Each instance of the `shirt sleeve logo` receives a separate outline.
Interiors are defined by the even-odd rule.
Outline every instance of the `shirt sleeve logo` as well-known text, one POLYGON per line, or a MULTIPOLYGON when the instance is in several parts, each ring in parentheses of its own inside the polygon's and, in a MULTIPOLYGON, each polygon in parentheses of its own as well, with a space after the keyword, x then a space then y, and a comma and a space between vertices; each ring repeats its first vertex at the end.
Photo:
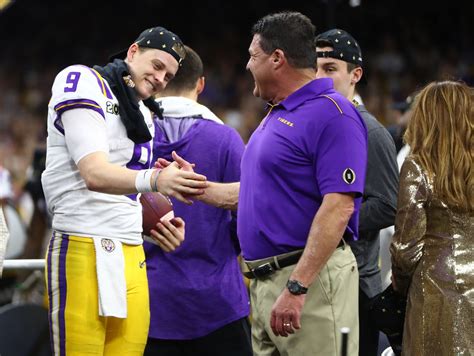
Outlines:
POLYGON ((343 173, 343 178, 344 182, 348 184, 352 184, 354 183, 356 179, 356 175, 354 171, 350 168, 346 168, 343 173))

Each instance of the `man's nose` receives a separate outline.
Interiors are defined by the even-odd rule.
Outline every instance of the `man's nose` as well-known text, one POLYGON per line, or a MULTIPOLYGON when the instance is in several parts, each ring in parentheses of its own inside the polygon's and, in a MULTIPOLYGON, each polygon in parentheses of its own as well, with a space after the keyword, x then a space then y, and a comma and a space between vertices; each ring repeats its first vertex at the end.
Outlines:
POLYGON ((165 71, 157 71, 156 73, 155 71, 154 78, 155 82, 161 84, 159 85, 163 85, 165 76, 166 75, 165 71))

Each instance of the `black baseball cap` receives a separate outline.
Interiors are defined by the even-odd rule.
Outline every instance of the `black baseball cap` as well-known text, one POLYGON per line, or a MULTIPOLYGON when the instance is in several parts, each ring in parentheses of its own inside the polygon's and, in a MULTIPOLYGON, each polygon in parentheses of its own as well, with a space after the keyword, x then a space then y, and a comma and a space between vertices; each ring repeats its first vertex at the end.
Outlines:
POLYGON ((352 36, 352 35, 345 31, 340 29, 332 29, 320 34, 315 38, 316 46, 319 47, 325 47, 329 46, 334 49, 331 51, 317 51, 317 57, 329 57, 338 59, 361 66, 363 66, 363 62, 361 50, 356 40, 352 36))
MULTIPOLYGON (((173 56, 179 65, 184 60, 186 53, 183 43, 177 35, 163 27, 153 27, 143 31, 134 42, 140 46, 138 47, 159 49, 168 53, 173 56)), ((109 57, 109 60, 112 61, 117 58, 122 59, 126 56, 128 49, 127 48, 109 57)))

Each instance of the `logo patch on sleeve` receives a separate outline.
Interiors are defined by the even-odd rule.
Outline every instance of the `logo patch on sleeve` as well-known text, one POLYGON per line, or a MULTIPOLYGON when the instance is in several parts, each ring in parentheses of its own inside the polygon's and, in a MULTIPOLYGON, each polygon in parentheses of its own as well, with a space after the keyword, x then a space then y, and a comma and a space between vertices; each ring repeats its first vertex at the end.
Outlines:
POLYGON ((343 174, 343 178, 344 182, 348 184, 352 184, 355 182, 356 178, 355 172, 350 168, 348 168, 344 170, 343 174))

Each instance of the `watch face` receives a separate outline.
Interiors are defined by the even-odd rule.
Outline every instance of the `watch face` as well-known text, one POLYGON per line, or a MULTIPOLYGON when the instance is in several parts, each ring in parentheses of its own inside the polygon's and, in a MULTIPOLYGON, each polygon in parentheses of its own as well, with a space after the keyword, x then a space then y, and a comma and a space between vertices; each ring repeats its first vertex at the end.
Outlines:
POLYGON ((298 295, 306 293, 307 289, 308 288, 303 287, 298 281, 294 280, 289 280, 287 283, 287 287, 291 294, 298 295))
POLYGON ((299 288, 298 284, 293 281, 288 284, 288 287, 291 293, 298 293, 299 289, 299 288))

